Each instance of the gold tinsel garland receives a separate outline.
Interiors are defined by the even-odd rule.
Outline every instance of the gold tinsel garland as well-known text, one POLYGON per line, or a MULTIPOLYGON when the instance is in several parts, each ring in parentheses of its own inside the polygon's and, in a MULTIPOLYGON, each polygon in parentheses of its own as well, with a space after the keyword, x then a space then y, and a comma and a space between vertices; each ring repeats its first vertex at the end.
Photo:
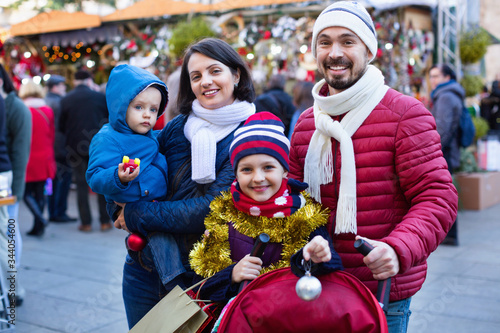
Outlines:
POLYGON ((210 207, 211 211, 205 220, 205 227, 209 232, 209 236, 196 243, 189 256, 191 266, 196 273, 203 277, 209 277, 234 263, 230 257, 230 247, 228 239, 228 223, 233 223, 234 228, 239 232, 254 239, 263 232, 267 233, 270 237, 270 242, 282 244, 281 260, 263 269, 260 274, 276 269, 289 266, 291 256, 307 244, 309 235, 317 228, 327 224, 329 213, 328 209, 323 209, 320 204, 314 202, 307 194, 303 194, 306 199, 306 204, 292 215, 284 218, 272 218, 251 216, 235 209, 230 191, 226 191, 212 201, 210 207))

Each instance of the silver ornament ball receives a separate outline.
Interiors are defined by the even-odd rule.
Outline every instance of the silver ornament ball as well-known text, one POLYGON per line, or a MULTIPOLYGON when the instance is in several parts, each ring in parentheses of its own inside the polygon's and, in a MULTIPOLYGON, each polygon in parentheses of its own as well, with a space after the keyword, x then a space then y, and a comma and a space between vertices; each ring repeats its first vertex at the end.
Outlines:
POLYGON ((305 301, 312 301, 316 299, 320 296, 322 289, 321 283, 315 276, 311 276, 309 272, 305 272, 307 274, 300 278, 296 284, 296 292, 299 297, 300 298, 305 301))

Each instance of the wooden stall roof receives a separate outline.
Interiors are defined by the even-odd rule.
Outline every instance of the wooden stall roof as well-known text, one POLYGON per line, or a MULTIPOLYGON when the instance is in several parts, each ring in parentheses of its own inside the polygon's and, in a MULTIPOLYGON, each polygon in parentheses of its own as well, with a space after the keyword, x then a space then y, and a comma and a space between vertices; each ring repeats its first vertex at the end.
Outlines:
POLYGON ((21 36, 46 33, 62 31, 66 31, 99 27, 101 24, 101 18, 97 15, 91 15, 80 12, 71 13, 60 11, 52 11, 39 14, 28 20, 11 26, 10 33, 13 36, 21 36))
POLYGON ((161 0, 142 0, 126 8, 114 12, 101 18, 103 22, 116 21, 131 20, 143 18, 160 17, 167 15, 173 15, 186 14, 192 12, 205 12, 210 10, 210 6, 202 4, 183 2, 185 1, 161 0))
POLYGON ((218 2, 211 5, 211 11, 222 11, 235 9, 255 7, 258 6, 266 6, 275 5, 304 2, 304 0, 225 0, 218 2))

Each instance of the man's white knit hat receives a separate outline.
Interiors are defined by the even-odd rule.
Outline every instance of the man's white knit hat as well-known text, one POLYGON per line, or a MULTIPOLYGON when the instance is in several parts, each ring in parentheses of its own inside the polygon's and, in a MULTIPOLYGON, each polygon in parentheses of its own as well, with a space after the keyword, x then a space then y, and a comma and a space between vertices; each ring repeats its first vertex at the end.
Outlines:
POLYGON ((316 20, 313 28, 312 51, 315 58, 316 58, 316 48, 317 38, 320 32, 329 27, 344 27, 354 32, 364 43, 370 51, 372 55, 370 62, 375 58, 377 51, 377 42, 376 33, 373 22, 369 14, 366 10, 363 5, 355 1, 340 1, 334 3, 323 10, 316 20))

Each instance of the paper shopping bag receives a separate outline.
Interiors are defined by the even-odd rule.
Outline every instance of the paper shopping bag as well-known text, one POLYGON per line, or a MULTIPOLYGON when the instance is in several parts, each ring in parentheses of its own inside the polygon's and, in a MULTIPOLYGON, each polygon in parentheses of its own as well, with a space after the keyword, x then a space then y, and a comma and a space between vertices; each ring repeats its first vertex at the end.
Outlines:
POLYGON ((167 333, 171 332, 180 333, 195 333, 208 317, 206 313, 201 309, 199 305, 178 286, 176 286, 135 325, 128 333, 167 333))

